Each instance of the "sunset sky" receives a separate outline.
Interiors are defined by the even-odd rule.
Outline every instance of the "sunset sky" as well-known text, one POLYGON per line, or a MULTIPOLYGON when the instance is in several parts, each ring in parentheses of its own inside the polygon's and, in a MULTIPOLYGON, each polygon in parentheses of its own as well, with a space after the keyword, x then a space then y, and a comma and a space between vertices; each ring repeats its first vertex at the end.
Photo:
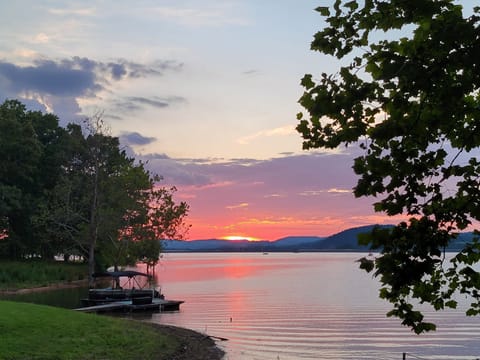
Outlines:
POLYGON ((163 176, 165 185, 175 185, 178 189, 177 198, 188 202, 191 208, 189 240, 238 236, 272 240, 291 235, 328 235, 349 227, 375 223, 391 223, 392 219, 374 213, 371 206, 373 199, 355 200, 351 192, 356 180, 351 168, 355 147, 327 153, 321 151, 303 152, 300 135, 295 131, 297 112, 302 111, 297 102, 303 91, 299 83, 304 73, 334 72, 339 65, 335 60, 309 51, 312 35, 322 27, 321 17, 313 10, 321 1, 274 0, 133 1, 54 1, 19 0, 0 2, 0 100, 18 98, 31 109, 54 112, 64 124, 77 121, 101 111, 111 130, 137 159, 148 160, 150 169, 163 176))

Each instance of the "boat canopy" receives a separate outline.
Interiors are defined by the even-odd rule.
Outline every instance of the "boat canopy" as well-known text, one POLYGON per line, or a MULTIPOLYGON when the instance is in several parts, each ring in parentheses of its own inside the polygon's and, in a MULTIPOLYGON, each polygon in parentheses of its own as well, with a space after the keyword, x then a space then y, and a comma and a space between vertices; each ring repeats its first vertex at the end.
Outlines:
POLYGON ((123 271, 110 271, 94 273, 93 277, 97 278, 102 277, 107 277, 116 278, 125 277, 132 278, 136 276, 141 276, 148 277, 150 278, 151 276, 145 273, 140 272, 131 270, 127 270, 123 271))

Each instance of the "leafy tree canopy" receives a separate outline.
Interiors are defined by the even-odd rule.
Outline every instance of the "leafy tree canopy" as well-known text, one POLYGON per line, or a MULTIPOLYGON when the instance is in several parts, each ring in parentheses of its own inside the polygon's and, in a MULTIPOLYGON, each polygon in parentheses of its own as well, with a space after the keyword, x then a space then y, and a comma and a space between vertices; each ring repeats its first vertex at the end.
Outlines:
POLYGON ((84 128, 77 124, 70 124, 65 128, 60 127, 56 115, 27 111, 24 105, 15 100, 7 100, 0 107, 0 156, 2 160, 0 168, 0 258, 20 259, 35 256, 49 259, 58 254, 75 254, 88 258, 90 275, 97 269, 103 270, 107 266, 133 265, 138 261, 142 261, 153 267, 159 259, 161 238, 182 238, 187 228, 184 223, 190 207, 184 202, 176 203, 173 198, 176 188, 161 188, 158 184, 161 178, 146 169, 145 164, 127 156, 125 151, 121 149, 118 138, 110 136, 100 113, 85 121, 84 128))
POLYGON ((352 1, 335 0, 331 6, 323 6, 316 9, 325 20, 326 26, 315 35, 310 49, 338 58, 343 65, 336 74, 322 73, 318 79, 307 73, 301 82, 305 90, 299 102, 307 111, 298 115, 298 130, 304 138, 303 149, 335 148, 341 145, 356 144, 363 150, 363 154, 354 160, 353 168, 359 179, 353 193, 358 197, 370 196, 375 198, 374 210, 391 216, 403 214, 411 218, 392 229, 378 229, 362 241, 381 253, 374 258, 367 257, 360 260, 361 268, 374 273, 381 283, 380 297, 394 304, 388 316, 397 316, 417 333, 435 329, 435 325, 424 320, 423 314, 414 306, 419 303, 431 304, 435 310, 457 307, 457 293, 465 295, 472 300, 466 314, 475 315, 480 312, 480 274, 472 267, 480 258, 480 245, 475 239, 449 261, 444 261, 444 249, 458 232, 477 225, 480 218, 480 163, 478 159, 480 140, 480 45, 479 8, 467 9, 451 0, 382 1, 378 0, 352 1))

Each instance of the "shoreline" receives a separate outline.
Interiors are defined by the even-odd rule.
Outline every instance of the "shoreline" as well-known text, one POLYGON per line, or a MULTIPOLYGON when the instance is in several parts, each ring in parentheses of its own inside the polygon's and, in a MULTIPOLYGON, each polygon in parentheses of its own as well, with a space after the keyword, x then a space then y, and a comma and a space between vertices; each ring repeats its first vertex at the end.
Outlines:
POLYGON ((21 294, 25 294, 39 292, 54 290, 59 289, 77 288, 88 285, 88 280, 87 279, 83 280, 77 280, 68 282, 58 283, 53 283, 45 286, 31 287, 27 288, 11 289, 0 289, 0 294, 10 295, 21 294))
MULTIPOLYGON (((225 351, 219 347, 215 340, 211 336, 186 328, 169 325, 166 325, 154 323, 145 323, 154 327, 159 333, 173 337, 179 341, 180 345, 178 350, 173 355, 168 358, 168 360, 220 360, 224 359, 225 351)), ((160 359, 164 359, 161 356, 160 359)))
MULTIPOLYGON (((213 360, 222 360, 226 353, 218 346, 216 341, 211 336, 191 329, 169 325, 147 322, 143 322, 146 326, 151 326, 156 329, 159 333, 173 337, 179 342, 179 349, 171 356, 167 360, 202 360, 206 359, 213 360)), ((60 289, 76 288, 88 285, 88 280, 78 280, 64 283, 56 283, 45 286, 28 288, 14 289, 0 289, 0 295, 17 295, 48 291, 60 289)), ((164 357, 160 356, 159 360, 166 360, 164 357)))

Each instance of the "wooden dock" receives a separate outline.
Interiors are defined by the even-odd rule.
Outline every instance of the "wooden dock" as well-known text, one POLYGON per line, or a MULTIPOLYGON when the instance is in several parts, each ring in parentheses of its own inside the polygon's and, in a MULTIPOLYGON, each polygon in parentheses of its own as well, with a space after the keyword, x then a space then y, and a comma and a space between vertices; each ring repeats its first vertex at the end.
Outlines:
POLYGON ((174 311, 179 310, 180 305, 185 301, 174 300, 154 299, 152 301, 143 303, 130 300, 120 301, 116 301, 104 304, 97 305, 85 307, 74 309, 74 310, 82 312, 92 313, 115 312, 123 312, 146 311, 174 311))

